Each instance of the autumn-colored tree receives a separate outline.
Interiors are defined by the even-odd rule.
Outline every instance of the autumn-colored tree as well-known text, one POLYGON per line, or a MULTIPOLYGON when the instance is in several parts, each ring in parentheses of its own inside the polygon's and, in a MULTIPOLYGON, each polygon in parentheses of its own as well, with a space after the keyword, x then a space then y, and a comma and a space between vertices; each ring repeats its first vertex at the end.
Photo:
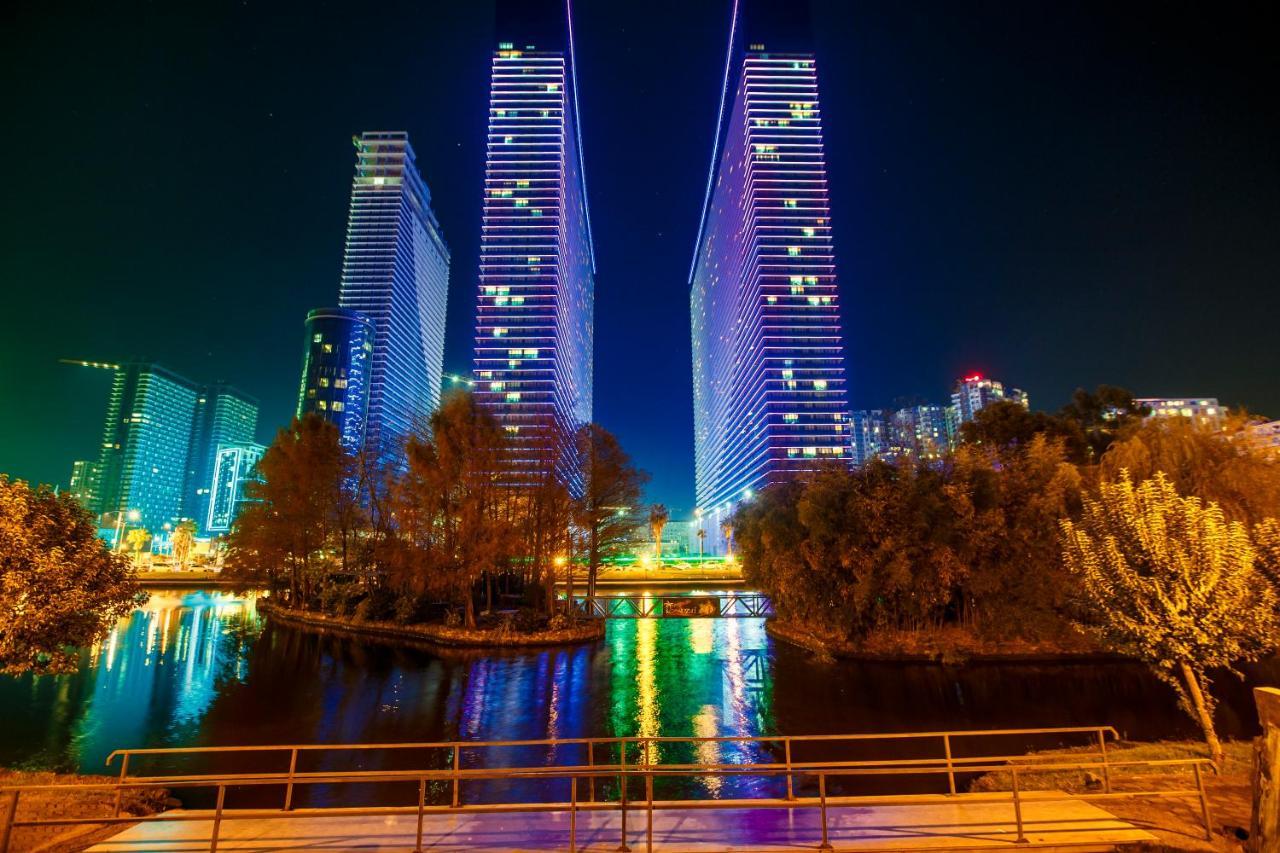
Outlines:
POLYGON ((312 413, 282 429, 257 465, 262 481, 249 483, 245 490, 252 502, 242 511, 229 538, 228 575, 249 578, 265 575, 274 588, 281 568, 287 572, 290 602, 294 606, 304 605, 312 599, 326 564, 336 555, 341 570, 346 571, 346 540, 336 534, 342 529, 342 511, 353 500, 348 494, 356 485, 355 459, 342 448, 336 426, 312 413))
POLYGON ((651 506, 649 514, 649 525, 654 537, 656 550, 655 555, 657 562, 661 565, 662 551, 662 533, 670 518, 670 512, 665 505, 659 503, 651 506))
POLYGON ((424 591, 433 590, 462 606, 466 627, 476 627, 473 590, 484 576, 508 566, 519 544, 519 530, 513 520, 513 504, 517 494, 505 482, 511 471, 509 438, 500 423, 467 392, 450 393, 430 419, 430 434, 414 434, 406 445, 409 467, 401 488, 401 522, 408 547, 408 560, 398 565, 397 579, 424 591))
POLYGON ((1102 480, 1116 480, 1126 470, 1135 481, 1148 479, 1162 471, 1180 494, 1218 504, 1228 520, 1238 520, 1251 527, 1266 518, 1280 518, 1280 458, 1266 453, 1247 438, 1248 419, 1244 416, 1233 415, 1226 418, 1222 430, 1214 430, 1182 418, 1152 417, 1115 442, 1099 461, 1099 473, 1102 480))
POLYGON ((23 481, 12 481, 0 474, 0 672, 14 674, 23 672, 50 673, 75 671, 79 649, 100 640, 121 616, 128 614, 141 596, 136 578, 128 560, 109 551, 96 535, 96 525, 87 511, 70 495, 56 496, 46 488, 33 490, 23 481))
POLYGON ((582 493, 575 498, 575 517, 577 525, 583 530, 588 564, 588 596, 594 596, 599 567, 603 559, 618 553, 630 543, 636 526, 636 513, 648 475, 638 469, 613 435, 598 424, 586 424, 576 432, 572 446, 573 466, 582 485, 582 493))
POLYGON ((1258 550, 1258 558, 1259 568, 1272 584, 1278 596, 1280 596, 1280 522, 1273 518, 1268 518, 1259 523, 1254 529, 1254 541, 1258 550))
POLYGON ((188 519, 179 522, 171 535, 171 546, 172 556, 175 564, 181 568, 185 568, 190 556, 194 543, 196 528, 194 521, 188 519))
POLYGON ((1200 726, 1216 762, 1223 756, 1213 721, 1214 701, 1209 691, 1208 671, 1256 659, 1274 648, 1280 635, 1276 594, 1255 567, 1255 552, 1246 527, 1238 521, 1228 521, 1217 503, 1203 504, 1198 498, 1181 496, 1163 472, 1135 485, 1125 470, 1116 482, 1100 482, 1097 497, 1086 497, 1080 521, 1061 521, 1064 560, 1075 577, 1090 616, 1080 624, 1111 649, 1142 661, 1176 690, 1183 708, 1200 726))

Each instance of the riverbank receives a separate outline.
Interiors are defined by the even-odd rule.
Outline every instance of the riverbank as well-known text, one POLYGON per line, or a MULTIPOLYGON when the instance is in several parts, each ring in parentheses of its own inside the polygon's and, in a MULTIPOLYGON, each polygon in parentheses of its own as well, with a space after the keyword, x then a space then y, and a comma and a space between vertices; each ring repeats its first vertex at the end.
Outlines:
POLYGON ((776 639, 809 650, 824 658, 861 661, 960 664, 972 662, 1065 662, 1080 663, 1125 660, 1120 656, 1103 651, 1080 634, 1067 635, 1052 641, 1031 641, 1017 638, 1000 640, 985 639, 968 630, 952 627, 921 631, 883 631, 868 637, 856 644, 837 636, 821 634, 803 626, 774 617, 767 620, 766 631, 776 639))
POLYGON ((268 599, 260 599, 257 604, 258 611, 281 624, 353 636, 457 648, 521 648, 580 644, 604 639, 605 631, 604 620, 576 620, 563 627, 525 633, 508 627, 469 629, 441 624, 402 625, 398 623, 378 621, 363 621, 309 611, 292 610, 275 604, 268 599))
MULTIPOLYGON (((1163 851, 1242 851, 1245 843, 1235 830, 1250 827, 1251 809, 1250 777, 1252 756, 1250 741, 1224 741, 1225 763, 1218 774, 1209 773, 1204 777, 1214 835, 1213 841, 1206 840, 1199 802, 1193 798, 1140 797, 1107 799, 1103 805, 1109 812, 1158 836, 1163 851)), ((1196 789, 1191 769, 1184 767, 1149 767, 1112 770, 1112 790, 1116 792, 1196 789)), ((1108 757, 1111 762, 1168 760, 1209 757, 1205 743, 1196 741, 1168 741, 1141 743, 1123 741, 1108 745, 1108 757)), ((1058 790, 1077 794, 1102 793, 1099 774, 1080 771, 1063 771, 1050 773, 1020 775, 1020 786, 1027 790, 1058 790)), ((1021 760, 1030 763, 1059 755, 1064 760, 1087 753, 1097 756, 1096 746, 1033 752, 1021 760)), ((970 791, 1010 790, 1008 774, 986 774, 970 784, 970 791)))
MULTIPOLYGON (((17 820, 26 821, 31 820, 104 817, 113 814, 115 792, 105 789, 92 789, 81 791, 24 791, 19 800, 17 820)), ((82 850, 118 832, 131 824, 70 825, 14 828, 9 849, 28 853, 71 853, 82 850)), ((0 769, 0 786, 39 785, 89 785, 117 782, 116 777, 0 769)), ((122 798, 121 810, 124 815, 145 816, 179 805, 165 790, 154 789, 147 791, 130 791, 122 798)))

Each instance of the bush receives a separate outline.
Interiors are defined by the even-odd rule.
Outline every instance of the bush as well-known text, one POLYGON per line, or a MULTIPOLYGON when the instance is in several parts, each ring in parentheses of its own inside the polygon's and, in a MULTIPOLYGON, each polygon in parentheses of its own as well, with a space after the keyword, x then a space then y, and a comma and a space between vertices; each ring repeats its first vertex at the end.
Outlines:
POLYGON ((382 587, 374 589, 365 596, 354 609, 354 618, 359 621, 384 621, 390 619, 395 614, 397 599, 396 595, 392 590, 382 587))

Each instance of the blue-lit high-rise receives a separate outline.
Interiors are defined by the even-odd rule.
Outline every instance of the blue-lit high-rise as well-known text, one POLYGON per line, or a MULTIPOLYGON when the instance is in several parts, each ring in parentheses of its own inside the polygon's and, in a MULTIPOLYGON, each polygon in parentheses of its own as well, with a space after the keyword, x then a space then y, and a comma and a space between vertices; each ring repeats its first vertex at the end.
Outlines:
POLYGON ((499 46, 492 59, 484 207, 474 357, 475 397, 513 435, 518 452, 513 463, 516 479, 548 470, 556 456, 556 436, 565 436, 592 418, 594 264, 578 121, 571 10, 568 2, 526 2, 500 3, 498 17, 499 46))
POLYGON ((217 454, 220 446, 226 444, 252 442, 256 434, 259 406, 255 398, 226 383, 215 383, 201 387, 197 396, 188 458, 187 476, 181 513, 183 517, 194 519, 202 533, 207 519, 217 454))
POLYGON ((374 348, 375 332, 373 324, 359 312, 340 308, 320 308, 309 311, 305 324, 303 367, 296 413, 299 418, 314 413, 338 427, 341 444, 351 453, 358 453, 364 445, 369 389, 370 365, 374 348))
POLYGON ((851 450, 839 310, 815 57, 805 49, 807 21, 780 27, 764 3, 735 5, 711 175, 691 274, 691 288, 697 504, 707 512, 724 517, 737 501, 772 483, 837 461, 847 465, 851 450))
POLYGON ((438 406, 442 374, 445 316, 450 256, 431 206, 431 195, 417 168, 414 152, 404 132, 365 132, 355 139, 357 162, 353 180, 339 302, 341 308, 357 311, 372 323, 375 331, 370 369, 364 445, 379 458, 396 458, 404 438, 438 406))

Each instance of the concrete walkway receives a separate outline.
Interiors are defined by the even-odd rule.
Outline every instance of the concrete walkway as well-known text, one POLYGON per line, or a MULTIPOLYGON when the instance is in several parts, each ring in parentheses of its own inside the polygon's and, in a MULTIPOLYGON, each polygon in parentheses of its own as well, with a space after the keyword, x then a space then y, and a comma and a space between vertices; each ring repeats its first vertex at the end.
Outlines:
MULTIPOLYGON (((903 851, 1020 848, 1027 844, 1016 844, 1012 804, 939 797, 936 802, 918 805, 834 806, 828 809, 830 841, 836 850, 888 850, 903 851)), ((661 851, 814 851, 821 840, 818 808, 690 809, 662 803, 654 812, 654 849, 661 851)), ((224 820, 220 832, 219 851, 412 851, 417 815, 365 817, 337 816, 224 820)), ((569 816, 567 811, 513 814, 474 813, 426 815, 422 849, 433 851, 566 851, 569 845, 569 816)), ((1022 809, 1028 845, 1045 848, 1068 847, 1101 850, 1123 843, 1156 841, 1155 837, 1082 800, 1043 801, 1049 794, 1027 793, 1022 809)), ((89 849, 94 853, 183 853, 208 850, 212 821, 142 822, 89 849)), ((577 820, 578 850, 615 851, 620 839, 620 815, 616 812, 579 812, 577 820)), ((645 851, 645 811, 634 810, 628 816, 628 843, 635 852, 645 851)))

